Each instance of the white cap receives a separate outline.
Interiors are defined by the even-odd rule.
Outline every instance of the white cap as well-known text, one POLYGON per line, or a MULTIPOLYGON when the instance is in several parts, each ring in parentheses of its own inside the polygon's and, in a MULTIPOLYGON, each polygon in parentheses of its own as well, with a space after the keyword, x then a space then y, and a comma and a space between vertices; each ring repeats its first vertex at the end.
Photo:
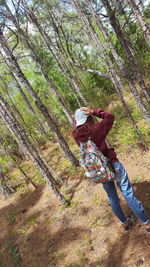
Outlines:
POLYGON ((85 114, 85 111, 83 111, 79 109, 77 109, 75 113, 76 127, 84 124, 86 121, 89 115, 85 114))

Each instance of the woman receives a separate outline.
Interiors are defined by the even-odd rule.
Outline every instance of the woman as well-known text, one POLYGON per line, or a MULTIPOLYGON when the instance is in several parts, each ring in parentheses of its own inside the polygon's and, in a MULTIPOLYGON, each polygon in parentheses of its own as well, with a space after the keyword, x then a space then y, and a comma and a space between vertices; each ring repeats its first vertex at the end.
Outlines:
MULTIPOLYGON (((122 164, 119 161, 116 154, 113 149, 108 146, 105 140, 106 137, 112 127, 114 120, 114 116, 111 114, 102 110, 93 110, 86 107, 83 107, 75 111, 75 116, 74 129, 72 134, 77 144, 80 146, 80 142, 83 143, 87 141, 89 137, 97 146, 100 150, 110 161, 115 171, 115 178, 117 185, 122 193, 126 201, 131 209, 145 227, 147 232, 150 233, 150 222, 141 203, 137 200, 134 194, 132 186, 128 178, 128 175, 122 164), (92 115, 96 117, 103 119, 101 122, 95 123, 92 115)), ((110 203, 112 209, 114 213, 118 218, 123 226, 125 231, 130 231, 133 224, 133 220, 132 216, 126 217, 120 206, 119 200, 114 181, 106 182, 102 184, 108 196, 110 203)))

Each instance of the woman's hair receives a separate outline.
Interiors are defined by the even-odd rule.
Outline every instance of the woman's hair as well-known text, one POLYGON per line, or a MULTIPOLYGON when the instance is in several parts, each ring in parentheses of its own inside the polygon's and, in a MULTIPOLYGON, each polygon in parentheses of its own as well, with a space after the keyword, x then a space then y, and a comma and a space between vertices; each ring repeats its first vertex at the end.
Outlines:
POLYGON ((90 126, 91 124, 91 127, 94 123, 95 125, 95 123, 94 119, 92 115, 89 115, 87 118, 86 122, 83 124, 76 127, 77 130, 79 128, 86 124, 88 124, 90 126))
POLYGON ((87 119, 85 123, 87 123, 94 124, 94 122, 95 124, 94 119, 92 115, 89 115, 87 118, 87 119))

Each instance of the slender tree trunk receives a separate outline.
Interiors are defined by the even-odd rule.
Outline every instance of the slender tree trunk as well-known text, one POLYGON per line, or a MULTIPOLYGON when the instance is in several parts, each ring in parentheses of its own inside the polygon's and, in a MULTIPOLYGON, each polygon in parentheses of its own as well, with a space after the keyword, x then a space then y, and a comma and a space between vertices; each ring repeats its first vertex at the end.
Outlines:
MULTIPOLYGON (((63 61, 63 66, 64 64, 65 66, 65 61, 61 58, 62 56, 59 52, 59 54, 57 57, 58 50, 56 50, 51 39, 47 33, 44 29, 39 22, 37 17, 35 15, 29 8, 25 2, 24 0, 21 0, 21 2, 27 12, 27 15, 34 24, 35 24, 44 40, 50 52, 52 53, 59 64, 62 64, 61 61, 63 61)), ((80 89, 77 84, 74 78, 71 74, 70 70, 68 68, 68 74, 72 84, 76 91, 79 95, 79 96, 82 100, 85 105, 87 105, 88 104, 86 100, 82 94, 80 89)))
POLYGON ((100 71, 93 69, 85 67, 83 65, 76 63, 73 64, 81 70, 83 70, 90 73, 98 75, 98 76, 106 79, 110 79, 108 74, 100 72, 100 71))
POLYGON ((28 108, 36 118, 38 128, 39 126, 40 132, 41 134, 47 136, 47 134, 40 120, 39 120, 37 115, 35 111, 29 101, 20 85, 18 81, 13 73, 12 71, 11 74, 15 81, 16 85, 16 87, 19 91, 22 97, 28 108))
MULTIPOLYGON (((49 16, 52 21, 54 31, 55 31, 58 37, 57 45, 58 47, 59 54, 61 54, 61 56, 64 62, 66 62, 67 67, 73 71, 74 74, 75 72, 76 78, 75 80, 77 84, 82 84, 82 85, 86 91, 86 87, 82 79, 81 79, 79 74, 74 66, 74 62, 75 62, 74 58, 70 51, 69 46, 69 42, 62 25, 59 21, 58 15, 57 17, 56 17, 53 11, 52 12, 50 8, 48 8, 48 12, 49 16), (62 40, 63 37, 63 42, 62 40)), ((48 5, 48 3, 46 0, 46 4, 48 5)), ((84 101, 86 101, 85 98, 84 101)), ((84 104, 89 104, 87 103, 86 103, 84 104)))
POLYGON ((30 183, 31 183, 34 188, 36 189, 38 186, 34 183, 30 177, 28 177, 28 176, 24 171, 19 165, 18 162, 13 155, 11 151, 10 151, 6 148, 5 144, 2 143, 2 145, 4 148, 6 154, 10 156, 14 163, 16 167, 17 168, 18 168, 23 176, 25 181, 27 184, 30 183))
MULTIPOLYGON (((103 63, 108 71, 108 74, 109 76, 110 74, 110 70, 113 74, 113 78, 117 80, 117 84, 119 81, 120 87, 120 88, 124 88, 121 82, 121 80, 114 65, 108 55, 105 48, 97 35, 89 21, 85 15, 80 4, 80 1, 77 1, 73 0, 70 2, 72 2, 76 9, 84 25, 86 30, 86 34, 88 39, 92 40, 92 44, 97 48, 97 51, 101 51, 100 59, 104 58, 103 59, 103 63), (108 70, 108 65, 111 68, 108 70)), ((134 91, 135 88, 132 85, 130 81, 130 89, 132 89, 132 93, 134 93, 134 96, 141 111, 144 119, 148 121, 146 122, 150 122, 150 116, 140 96, 139 95, 137 90, 134 91)), ((114 86, 116 86, 115 84, 114 86)))
POLYGON ((2 96, 0 96, 0 115, 3 120, 4 121, 16 140, 18 144, 22 149, 27 156, 31 159, 33 163, 39 170, 44 177, 46 181, 51 188, 54 193, 59 201, 64 204, 68 204, 67 203, 63 195, 61 195, 55 183, 52 175, 45 164, 40 156, 37 151, 29 141, 26 135, 26 134, 15 117, 14 114, 11 113, 8 106, 2 96))
POLYGON ((111 1, 113 5, 113 7, 114 5, 117 11, 120 15, 125 15, 126 11, 124 10, 123 1, 121 0, 111 0, 111 1))
POLYGON ((141 6, 142 13, 144 13, 145 8, 144 3, 145 1, 144 0, 140 0, 139 3, 140 8, 141 6))
MULTIPOLYGON (((24 179, 25 179, 26 183, 31 183, 35 189, 36 188, 38 187, 32 180, 24 171, 20 166, 17 160, 13 154, 12 151, 11 152, 1 140, 0 143, 3 147, 5 152, 8 156, 10 156, 13 161, 15 165, 20 171, 23 175, 24 179)), ((54 177, 56 178, 55 181, 59 184, 63 185, 64 183, 64 182, 54 171, 47 163, 44 158, 40 155, 43 161, 54 177)))
MULTIPOLYGON (((68 90, 72 90, 71 91, 74 96, 79 107, 83 106, 82 105, 77 95, 74 90, 75 89, 71 79, 71 75, 68 75, 70 72, 70 70, 66 67, 65 63, 60 61, 59 57, 57 56, 57 52, 52 43, 52 42, 49 37, 45 31, 41 26, 39 23, 37 24, 33 22, 37 27, 39 31, 44 38, 44 40, 50 52, 51 52, 59 66, 60 70, 63 74, 65 78, 68 85, 68 90), (45 37, 45 33, 48 38, 48 41, 45 37), (69 78, 67 77, 69 76, 69 78)), ((10 15, 10 19, 16 27, 17 29, 21 30, 20 26, 18 22, 15 17, 12 13, 9 7, 5 1, 4 3, 5 7, 7 11, 10 15)), ((25 7, 28 11, 28 6, 24 3, 25 7)), ((82 93, 81 95, 81 99, 83 99, 83 102, 85 105, 84 98, 82 98, 82 93)), ((36 21, 38 22, 38 20, 36 21)), ((23 1, 22 2, 23 4, 23 1)), ((34 14, 33 15, 34 17, 34 14)), ((32 22, 32 19, 31 20, 32 22)))
POLYGON ((7 86, 5 82, 3 80, 4 87, 3 89, 6 94, 6 95, 9 99, 12 105, 13 109, 16 114, 17 118, 21 119, 21 122, 22 120, 24 126, 25 126, 28 133, 28 135, 36 146, 38 146, 38 142, 37 141, 32 134, 30 130, 29 130, 23 117, 19 110, 16 108, 16 106, 13 101, 9 94, 7 86))
POLYGON ((145 39, 147 42, 150 48, 150 30, 141 13, 138 7, 138 6, 134 0, 125 0, 126 4, 127 2, 131 8, 132 11, 141 27, 142 30, 144 34, 145 39))
POLYGON ((144 94, 146 99, 147 99, 147 102, 150 103, 150 94, 145 85, 142 75, 139 70, 135 60, 134 58, 133 51, 131 45, 127 39, 125 37, 123 31, 122 31, 118 20, 115 15, 115 11, 113 10, 112 9, 108 0, 102 0, 102 2, 107 12, 110 22, 112 26, 115 31, 119 41, 123 48, 130 64, 132 71, 132 72, 144 94))
POLYGON ((76 166, 78 166, 78 161, 74 156, 69 148, 68 144, 67 144, 54 121, 50 115, 47 109, 31 86, 30 84, 24 75, 22 71, 19 66, 15 57, 12 53, 2 32, 1 30, 0 32, 0 42, 7 56, 6 59, 5 59, 8 66, 16 75, 20 80, 23 85, 28 91, 29 93, 32 97, 35 102, 35 103, 45 118, 48 124, 48 125, 55 135, 60 146, 64 152, 66 156, 71 163, 72 164, 76 166), (12 69, 13 67, 13 71, 12 69))
POLYGON ((6 179, 5 180, 5 176, 1 171, 0 173, 0 192, 5 198, 6 200, 9 196, 10 198, 10 196, 13 192, 12 188, 8 185, 6 179))
POLYGON ((18 89, 22 97, 28 108, 29 112, 35 116, 36 118, 37 123, 37 127, 39 128, 41 135, 45 134, 43 135, 47 136, 47 134, 42 124, 38 118, 38 117, 32 106, 29 101, 20 85, 13 72, 11 71, 10 73, 14 80, 16 88, 18 89))
POLYGON ((133 117, 132 117, 125 101, 124 100, 122 93, 123 89, 123 86, 121 82, 120 78, 117 73, 115 69, 113 64, 109 58, 109 57, 106 50, 93 30, 93 29, 89 23, 89 22, 82 11, 80 6, 79 2, 72 0, 73 3, 80 17, 84 24, 86 30, 86 34, 87 38, 88 39, 92 40, 92 45, 93 43, 99 53, 99 56, 102 61, 103 58, 103 63, 112 82, 115 88, 119 98, 122 104, 124 109, 128 116, 139 138, 139 139, 143 144, 145 148, 146 151, 147 149, 147 145, 140 131, 134 121, 133 117))
POLYGON ((73 125, 73 120, 70 114, 69 113, 69 112, 65 106, 61 97, 58 92, 56 87, 54 83, 49 77, 46 72, 40 58, 38 56, 38 52, 37 54, 36 49, 33 45, 33 44, 31 45, 25 37, 26 36, 21 36, 23 37, 22 40, 24 40, 27 46, 31 51, 34 56, 33 58, 34 58, 39 65, 42 73, 49 86, 59 103, 68 121, 71 126, 73 125))
MULTIPOLYGON (((125 69, 124 63, 120 56, 117 53, 115 49, 107 32, 104 26, 102 20, 101 22, 100 15, 99 17, 95 11, 94 11, 92 3, 92 0, 88 0, 89 4, 89 6, 91 13, 92 13, 95 24, 98 25, 99 29, 105 40, 107 45, 109 48, 115 60, 115 61, 119 67, 123 74, 124 74, 124 67, 125 69)), ((105 46, 105 41, 104 44, 105 46)))
POLYGON ((39 187, 34 183, 30 177, 28 177, 28 176, 20 166, 16 163, 16 166, 20 171, 24 178, 24 179, 27 184, 29 183, 33 184, 32 185, 35 189, 39 187))
POLYGON ((0 140, 0 142, 2 145, 6 154, 11 157, 12 160, 17 168, 20 170, 21 174, 23 174, 24 179, 27 184, 30 183, 31 183, 34 188, 36 189, 38 186, 34 183, 30 177, 28 177, 28 176, 19 165, 17 160, 14 156, 12 152, 6 147, 5 143, 2 143, 0 140))
MULTIPOLYGON (((142 99, 139 94, 134 83, 133 79, 130 75, 123 61, 121 60, 120 59, 115 50, 112 44, 111 43, 102 23, 95 13, 93 9, 92 10, 91 0, 89 0, 90 2, 90 7, 94 16, 95 20, 95 21, 98 25, 100 29, 100 30, 104 37, 109 47, 112 54, 120 69, 123 74, 126 78, 130 89, 137 103, 140 108, 142 113, 143 113, 145 119, 147 119, 147 117, 150 117, 146 108, 146 107, 143 102, 142 99)), ((108 47, 104 48, 107 49, 107 48, 108 47)))
POLYGON ((18 31, 17 34, 25 44, 27 48, 31 51, 33 59, 34 60, 38 63, 42 73, 50 88, 53 93, 58 101, 67 119, 71 126, 73 125, 73 120, 71 116, 68 111, 63 102, 63 100, 59 94, 57 89, 55 85, 51 79, 49 77, 46 72, 44 68, 44 64, 43 63, 38 55, 38 51, 35 50, 37 50, 32 41, 32 44, 31 41, 30 42, 29 37, 25 31, 20 28, 20 26, 17 21, 15 17, 10 10, 7 4, 5 2, 5 6, 7 6, 7 10, 9 11, 10 17, 11 19, 18 31))

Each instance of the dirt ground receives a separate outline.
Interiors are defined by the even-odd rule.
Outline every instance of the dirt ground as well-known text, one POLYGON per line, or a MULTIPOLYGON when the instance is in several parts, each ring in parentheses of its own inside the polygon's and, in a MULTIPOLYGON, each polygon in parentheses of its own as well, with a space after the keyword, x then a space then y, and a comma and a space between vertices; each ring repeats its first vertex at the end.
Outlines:
MULTIPOLYGON (((112 213, 106 196, 101 185, 93 185, 88 182, 79 171, 71 174, 68 178, 68 186, 63 186, 61 191, 64 195, 72 198, 71 206, 67 208, 62 207, 46 184, 41 185, 35 190, 30 188, 29 192, 21 194, 17 193, 7 200, 0 199, 0 267, 14 267, 18 266, 33 267, 49 267, 53 266, 64 267, 82 267, 86 266, 95 267, 137 267, 135 266, 150 267, 150 234, 147 233, 142 225, 135 219, 134 227, 130 233, 125 233, 115 217, 112 213)), ((139 151, 135 151, 124 156, 122 161, 126 168, 132 181, 137 198, 142 202, 149 216, 150 216, 150 152, 139 154, 139 151)), ((132 213, 119 192, 121 204, 127 215, 132 213)))

